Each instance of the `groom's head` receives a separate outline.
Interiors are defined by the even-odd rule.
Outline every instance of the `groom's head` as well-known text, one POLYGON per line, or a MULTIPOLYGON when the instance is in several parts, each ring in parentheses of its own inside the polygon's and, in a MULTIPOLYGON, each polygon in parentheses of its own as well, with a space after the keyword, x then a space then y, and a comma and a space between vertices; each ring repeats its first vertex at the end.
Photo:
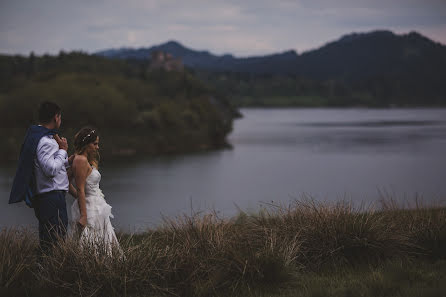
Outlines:
POLYGON ((42 102, 39 108, 39 123, 51 129, 59 129, 61 124, 61 108, 55 103, 47 101, 43 102, 42 102))

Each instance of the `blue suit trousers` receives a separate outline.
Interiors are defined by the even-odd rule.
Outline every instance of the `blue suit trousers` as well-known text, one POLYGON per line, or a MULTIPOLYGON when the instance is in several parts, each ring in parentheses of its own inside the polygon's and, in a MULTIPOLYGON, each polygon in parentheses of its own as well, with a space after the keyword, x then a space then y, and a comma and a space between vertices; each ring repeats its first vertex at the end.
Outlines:
POLYGON ((65 196, 67 192, 58 190, 37 195, 34 197, 33 202, 35 214, 39 222, 39 233, 40 245, 43 250, 47 250, 51 246, 59 239, 64 239, 66 235, 68 223, 68 219, 65 196))

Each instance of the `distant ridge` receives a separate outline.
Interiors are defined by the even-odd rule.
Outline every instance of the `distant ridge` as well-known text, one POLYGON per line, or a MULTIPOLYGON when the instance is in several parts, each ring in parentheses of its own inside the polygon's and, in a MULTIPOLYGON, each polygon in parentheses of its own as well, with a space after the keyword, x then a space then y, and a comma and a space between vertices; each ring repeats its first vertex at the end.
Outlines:
MULTIPOLYGON (((297 53, 293 50, 289 50, 282 53, 277 53, 265 56, 242 58, 237 58, 230 54, 220 55, 222 56, 214 55, 208 51, 198 51, 187 48, 178 42, 176 41, 168 41, 168 42, 148 48, 142 48, 134 49, 130 48, 110 49, 100 51, 93 53, 96 55, 112 58, 125 59, 133 59, 144 60, 149 59, 151 52, 160 50, 171 54, 175 57, 179 57, 183 59, 184 64, 192 68, 206 69, 211 70, 234 71, 252 71, 247 69, 251 66, 255 68, 260 66, 255 64, 261 64, 266 61, 284 61, 288 62, 290 59, 294 59, 298 57, 297 53)), ((262 69, 254 69, 254 72, 258 72, 269 71, 268 68, 260 67, 262 69)))
POLYGON ((423 73, 429 76, 435 73, 443 73, 446 65, 446 47, 427 38, 416 32, 401 35, 397 35, 389 31, 374 31, 369 33, 355 33, 343 36, 339 40, 329 43, 318 49, 304 53, 299 57, 297 65, 297 73, 313 78, 322 79, 330 79, 335 78, 350 81, 383 75, 387 76, 404 77, 423 73))
POLYGON ((413 72, 426 74, 430 73, 445 74, 446 64, 446 47, 416 32, 399 35, 387 30, 380 30, 363 33, 354 33, 348 34, 317 49, 298 54, 293 50, 286 51, 269 55, 239 58, 229 54, 219 56, 206 51, 197 51, 186 47, 176 41, 171 41, 148 48, 131 49, 131 48, 112 49, 96 52, 95 54, 111 58, 128 59, 148 59, 153 49, 168 52, 175 57, 181 57, 185 65, 192 68, 216 71, 244 72, 259 74, 293 74, 321 80, 333 79, 349 81, 377 76, 382 74, 400 76, 405 76, 413 72))

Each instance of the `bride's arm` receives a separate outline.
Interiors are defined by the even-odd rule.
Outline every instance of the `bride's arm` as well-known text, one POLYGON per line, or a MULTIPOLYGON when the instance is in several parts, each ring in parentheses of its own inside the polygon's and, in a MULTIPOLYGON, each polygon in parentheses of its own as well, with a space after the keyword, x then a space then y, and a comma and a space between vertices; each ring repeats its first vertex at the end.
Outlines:
POLYGON ((78 194, 77 191, 73 185, 73 184, 70 183, 69 186, 69 192, 73 197, 77 199, 78 198, 78 194))
POLYGON ((72 167, 71 167, 67 169, 67 173, 69 182, 69 193, 75 198, 77 198, 77 191, 75 187, 73 186, 72 182, 73 172, 72 167))
POLYGON ((74 159, 73 164, 73 171, 75 179, 76 184, 78 189, 77 192, 77 198, 79 206, 80 214, 80 218, 78 222, 84 228, 87 224, 86 202, 85 195, 85 184, 89 169, 89 164, 87 159, 85 156, 79 155, 74 159))

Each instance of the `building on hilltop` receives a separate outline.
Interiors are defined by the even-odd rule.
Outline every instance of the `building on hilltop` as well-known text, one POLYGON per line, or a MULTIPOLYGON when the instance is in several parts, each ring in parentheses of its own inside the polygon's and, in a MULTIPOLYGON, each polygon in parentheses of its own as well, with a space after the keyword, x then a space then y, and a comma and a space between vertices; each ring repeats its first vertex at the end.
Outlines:
POLYGON ((151 54, 151 58, 149 66, 149 71, 160 69, 162 69, 166 71, 176 71, 181 72, 184 70, 184 66, 182 61, 181 58, 174 58, 171 54, 161 51, 152 51, 151 54))

